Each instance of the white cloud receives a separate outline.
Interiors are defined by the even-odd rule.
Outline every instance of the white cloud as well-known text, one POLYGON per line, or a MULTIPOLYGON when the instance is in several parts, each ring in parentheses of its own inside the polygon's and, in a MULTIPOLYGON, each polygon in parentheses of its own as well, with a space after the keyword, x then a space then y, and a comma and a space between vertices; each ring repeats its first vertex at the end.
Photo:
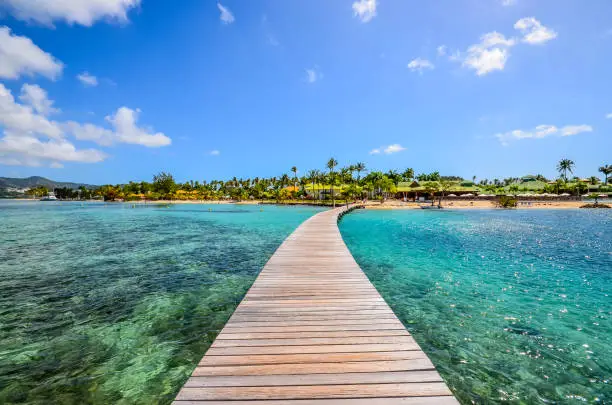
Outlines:
POLYGON ((98 85, 98 81, 96 76, 91 75, 86 71, 82 73, 78 75, 77 74, 77 79, 87 87, 94 87, 98 85))
POLYGON ((11 135, 5 133, 4 137, 0 139, 0 157, 10 156, 16 163, 29 166, 39 166, 46 160, 88 163, 94 163, 103 161, 107 156, 104 152, 94 149, 77 150, 75 146, 64 139, 58 140, 53 139, 49 140, 42 140, 32 136, 11 135))
POLYGON ((127 13, 132 9, 140 6, 141 0, 3 0, 0 9, 5 9, 18 19, 25 21, 33 21, 47 25, 53 25, 53 21, 64 21, 70 24, 79 24, 85 26, 91 26, 96 21, 100 19, 107 19, 122 22, 128 22, 127 13))
POLYGON ((19 97, 22 102, 30 106, 38 113, 44 116, 46 116, 60 112, 60 110, 53 107, 54 101, 48 99, 46 91, 37 85, 24 84, 21 90, 21 94, 19 97))
POLYGON ((319 80, 322 79, 323 75, 317 66, 316 66, 311 69, 305 69, 306 76, 305 79, 308 83, 314 83, 319 80))
POLYGON ((434 69, 434 65, 428 60, 420 58, 417 58, 413 60, 406 66, 412 71, 416 71, 422 74, 425 69, 434 69))
POLYGON ((103 160, 106 156, 103 152, 93 149, 77 150, 75 146, 66 140, 60 125, 56 122, 48 120, 45 115, 51 113, 53 102, 47 98, 45 91, 34 85, 25 84, 22 88, 20 98, 25 104, 17 103, 12 94, 4 85, 0 84, 0 125, 3 129, 3 136, 0 140, 0 164, 16 165, 39 166, 48 161, 98 162, 103 160))
MULTIPOLYGON (((4 133, 19 134, 37 134, 42 135, 48 138, 58 139, 62 139, 62 131, 60 127, 56 122, 48 120, 44 115, 38 114, 32 105, 17 103, 12 94, 4 85, 0 83, 0 126, 4 128, 4 133)), ((31 97, 27 95, 31 92, 25 84, 22 88, 22 94, 27 101, 31 97)))
POLYGON ((364 24, 372 20, 377 14, 376 10, 377 8, 377 0, 357 0, 352 5, 354 16, 358 17, 364 24))
POLYGON ((235 20, 235 19, 233 15, 229 9, 225 7, 219 2, 218 4, 217 2, 217 6, 220 12, 220 19, 223 23, 228 24, 232 24, 235 20))
POLYGON ((63 123, 50 120, 47 116, 59 110, 53 107, 53 101, 48 99, 46 92, 37 85, 24 84, 19 98, 22 103, 17 102, 10 91, 0 82, 0 127, 2 131, 0 139, 0 164, 33 166, 52 165, 56 166, 66 162, 94 163, 102 161, 108 156, 103 151, 95 149, 79 149, 67 139, 66 135, 71 134, 80 140, 94 141, 103 145, 110 145, 114 143, 127 143, 155 147, 169 145, 172 140, 163 134, 140 128, 136 124, 138 112, 125 107, 120 107, 114 115, 107 117, 107 121, 114 127, 113 131, 91 124, 82 124, 70 121, 63 123))
POLYGON ((392 144, 387 146, 382 146, 379 148, 372 149, 369 153, 369 154, 373 155, 382 154, 380 153, 391 154, 399 152, 400 152, 407 149, 399 144, 392 144))
POLYGON ((92 141, 104 146, 109 146, 118 143, 122 143, 140 145, 148 147, 159 147, 171 145, 171 139, 162 133, 153 133, 150 130, 138 127, 136 123, 138 119, 139 110, 133 110, 127 107, 120 107, 115 114, 105 117, 106 121, 110 123, 114 129, 112 130, 91 124, 81 124, 71 121, 64 124, 64 128, 78 139, 92 141))
POLYGON ((501 5, 505 7, 516 5, 517 1, 518 0, 501 0, 501 5))
POLYGON ((480 43, 473 45, 468 48, 466 57, 463 61, 463 65, 476 71, 477 75, 481 76, 496 70, 503 70, 510 54, 508 48, 514 46, 516 42, 514 39, 508 39, 503 35, 497 32, 492 32, 482 35, 480 43))
POLYGON ((566 126, 561 129, 561 131, 560 135, 563 136, 571 136, 579 134, 585 132, 592 132, 593 130, 592 126, 586 125, 578 125, 576 126, 566 126))
POLYGON ((606 115, 607 120, 608 119, 612 119, 612 113, 610 113, 606 115))
POLYGON ((384 149, 384 151, 386 154, 390 154, 400 152, 407 149, 399 144, 391 144, 384 149))
POLYGON ((542 25, 538 20, 533 17, 529 17, 518 20, 513 27, 524 35, 522 41, 532 45, 545 43, 557 37, 557 33, 553 30, 542 25))
POLYGON ((48 166, 51 168, 57 168, 55 169, 63 168, 64 166, 64 165, 58 162, 53 162, 48 166))
POLYGON ((570 125, 559 128, 553 125, 540 125, 531 130, 515 130, 504 133, 499 133, 494 136, 502 143, 502 145, 507 146, 512 140, 533 139, 539 139, 551 136, 571 136, 586 132, 592 132, 593 128, 589 125, 570 125))
POLYGON ((504 70, 506 64, 510 56, 510 49, 520 42, 532 45, 542 44, 557 37, 557 33, 543 26, 539 21, 532 17, 519 19, 513 27, 524 35, 520 40, 517 38, 507 38, 502 34, 495 31, 482 35, 479 43, 470 46, 464 56, 458 52, 448 58, 453 61, 461 61, 463 66, 476 71, 477 75, 481 76, 497 70, 504 70))
POLYGON ((441 45, 437 47, 437 52, 438 56, 445 56, 447 53, 447 46, 445 45, 441 45))
POLYGON ((213 156, 217 156, 220 155, 220 151, 218 150, 213 150, 208 153, 213 156))
POLYGON ((48 78, 54 80, 61 75, 64 65, 50 54, 45 52, 33 43, 29 38, 12 34, 11 29, 5 26, 0 26, 0 78, 7 79, 17 79, 23 75, 30 75, 39 74, 48 78))

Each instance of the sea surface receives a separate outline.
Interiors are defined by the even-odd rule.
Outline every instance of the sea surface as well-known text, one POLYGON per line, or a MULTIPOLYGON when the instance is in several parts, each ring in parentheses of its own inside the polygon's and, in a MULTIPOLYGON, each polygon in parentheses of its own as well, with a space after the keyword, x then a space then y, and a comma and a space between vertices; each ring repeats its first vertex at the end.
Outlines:
POLYGON ((244 295, 265 263, 287 236, 304 220, 320 210, 312 207, 241 206, 219 205, 147 205, 88 203, 0 201, 0 404, 169 404, 244 295))
POLYGON ((362 268, 427 354, 461 402, 467 404, 612 404, 612 213, 606 210, 515 210, 373 211, 359 210, 341 219, 340 228, 347 245, 362 268))

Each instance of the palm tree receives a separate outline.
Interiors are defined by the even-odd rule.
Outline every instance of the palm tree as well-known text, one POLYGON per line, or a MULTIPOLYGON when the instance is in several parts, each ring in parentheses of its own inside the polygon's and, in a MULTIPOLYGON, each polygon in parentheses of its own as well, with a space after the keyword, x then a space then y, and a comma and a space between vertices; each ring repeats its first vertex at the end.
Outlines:
POLYGON ((360 180, 360 173, 363 172, 367 171, 365 163, 361 162, 359 162, 354 165, 354 169, 357 173, 357 182, 361 181, 360 180))
POLYGON ((568 159, 561 159, 557 165, 557 171, 562 175, 563 179, 567 181, 567 172, 574 174, 573 173, 574 163, 572 160, 568 159))
POLYGON ((599 167, 598 171, 604 174, 605 176, 605 185, 609 184, 608 183, 608 177, 611 173, 612 175, 612 165, 607 165, 606 163, 606 165, 599 167))
POLYGON ((327 165, 328 170, 329 168, 330 174, 331 192, 332 196, 333 208, 335 208, 334 184, 335 176, 335 171, 334 173, 335 168, 338 164, 338 161, 333 157, 328 160, 327 165))
POLYGON ((294 190, 297 189, 297 172, 298 170, 296 166, 293 166, 291 169, 294 175, 294 190))
POLYGON ((317 170, 311 170, 307 173, 307 177, 310 182, 311 182, 312 186, 312 193, 314 197, 315 195, 315 185, 317 181, 319 174, 317 170))

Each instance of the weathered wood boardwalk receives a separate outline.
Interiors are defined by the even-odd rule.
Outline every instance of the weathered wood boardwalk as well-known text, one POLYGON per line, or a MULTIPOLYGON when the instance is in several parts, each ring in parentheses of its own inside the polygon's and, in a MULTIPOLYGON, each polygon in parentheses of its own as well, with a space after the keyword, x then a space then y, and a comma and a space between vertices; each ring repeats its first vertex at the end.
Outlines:
POLYGON ((292 404, 313 405, 420 404, 458 404, 430 361, 393 313, 359 267, 343 242, 337 224, 337 219, 345 207, 320 213, 307 220, 289 236, 270 259, 237 309, 199 364, 176 398, 174 405, 202 404, 213 405, 281 405, 292 404))

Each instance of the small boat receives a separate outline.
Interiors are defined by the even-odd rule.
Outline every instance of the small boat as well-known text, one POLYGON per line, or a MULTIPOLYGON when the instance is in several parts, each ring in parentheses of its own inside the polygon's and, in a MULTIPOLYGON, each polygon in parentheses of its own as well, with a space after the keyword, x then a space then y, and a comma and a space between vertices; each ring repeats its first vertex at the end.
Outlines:
POLYGON ((53 192, 48 192, 47 196, 42 197, 40 200, 41 201, 56 201, 58 200, 56 196, 55 196, 53 192))
POLYGON ((420 208, 423 209, 441 209, 444 208, 438 205, 421 205, 420 208))

